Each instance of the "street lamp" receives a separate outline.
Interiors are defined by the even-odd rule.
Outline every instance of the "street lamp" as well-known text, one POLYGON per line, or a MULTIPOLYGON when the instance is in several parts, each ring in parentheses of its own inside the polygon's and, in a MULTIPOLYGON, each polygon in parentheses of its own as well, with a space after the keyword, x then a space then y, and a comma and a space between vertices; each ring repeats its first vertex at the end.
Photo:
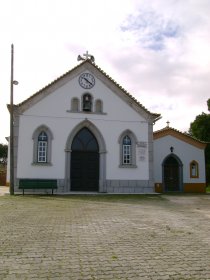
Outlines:
POLYGON ((10 93, 10 195, 14 195, 14 131, 13 127, 14 123, 14 118, 13 101, 13 85, 18 85, 18 82, 13 79, 13 75, 14 59, 14 47, 12 43, 11 48, 11 74, 10 93))

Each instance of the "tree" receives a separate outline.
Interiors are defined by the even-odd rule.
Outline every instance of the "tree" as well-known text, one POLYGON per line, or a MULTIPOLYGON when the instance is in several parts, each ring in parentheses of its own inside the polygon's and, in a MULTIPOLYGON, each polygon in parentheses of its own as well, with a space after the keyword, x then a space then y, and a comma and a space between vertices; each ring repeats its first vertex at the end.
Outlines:
POLYGON ((210 99, 207 100, 208 111, 210 111, 210 99))
POLYGON ((201 113, 203 114, 196 116, 196 119, 190 124, 190 128, 189 133, 194 137, 202 141, 205 141, 210 142, 210 114, 201 113))
MULTIPOLYGON (((195 119, 190 125, 189 134, 194 137, 202 141, 208 142, 205 150, 205 154, 206 172, 206 178, 207 184, 210 184, 210 114, 205 114, 207 113, 202 112, 202 114, 198 115, 195 119)), ((208 109, 210 112, 210 99, 208 99, 207 102, 208 109)))
POLYGON ((7 161, 8 149, 8 145, 4 144, 0 144, 0 164, 6 165, 7 161))

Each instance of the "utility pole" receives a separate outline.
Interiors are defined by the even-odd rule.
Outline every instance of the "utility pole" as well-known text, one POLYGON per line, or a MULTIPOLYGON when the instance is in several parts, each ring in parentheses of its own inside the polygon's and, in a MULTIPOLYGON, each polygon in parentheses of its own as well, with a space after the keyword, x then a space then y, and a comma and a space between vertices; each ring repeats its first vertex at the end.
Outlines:
POLYGON ((10 195, 14 195, 14 114, 13 97, 13 85, 18 85, 18 82, 14 80, 13 74, 14 70, 14 47, 12 43, 11 48, 11 72, 10 91, 10 139, 9 143, 10 145, 10 195))
POLYGON ((11 48, 11 73, 10 92, 10 143, 9 141, 10 145, 10 195, 14 195, 14 132, 13 125, 14 121, 13 108, 13 83, 14 85, 13 77, 13 73, 14 55, 14 47, 12 43, 11 48))

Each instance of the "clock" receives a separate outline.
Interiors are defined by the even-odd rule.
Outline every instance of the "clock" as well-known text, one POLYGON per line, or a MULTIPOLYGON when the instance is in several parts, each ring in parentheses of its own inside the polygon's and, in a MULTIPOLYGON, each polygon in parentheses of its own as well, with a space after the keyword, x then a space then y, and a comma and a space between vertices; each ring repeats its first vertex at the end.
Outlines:
POLYGON ((95 79, 93 75, 89 73, 84 73, 80 75, 79 78, 79 82, 80 86, 86 89, 91 89, 95 84, 95 79))

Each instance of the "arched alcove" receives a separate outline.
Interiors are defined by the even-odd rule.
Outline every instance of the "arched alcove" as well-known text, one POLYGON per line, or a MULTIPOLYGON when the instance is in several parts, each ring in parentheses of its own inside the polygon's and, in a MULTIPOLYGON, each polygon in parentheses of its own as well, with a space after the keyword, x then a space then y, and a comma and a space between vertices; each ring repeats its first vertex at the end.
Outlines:
POLYGON ((168 192, 173 191, 171 192, 182 191, 183 189, 183 165, 179 157, 172 153, 166 157, 163 161, 162 165, 162 169, 163 187, 165 192, 168 192))
POLYGON ((85 120, 77 125, 70 133, 67 139, 65 153, 66 151, 66 162, 65 181, 66 191, 72 191, 71 186, 71 181, 72 177, 71 173, 73 169, 71 165, 72 161, 72 155, 75 145, 72 146, 72 144, 75 144, 77 140, 76 140, 79 134, 81 136, 80 132, 81 133, 87 133, 89 136, 92 135, 92 139, 96 139, 95 140, 98 146, 98 151, 97 149, 98 157, 98 168, 99 172, 98 177, 98 191, 101 192, 106 192, 105 186, 106 172, 106 148, 104 139, 101 133, 97 127, 91 122, 89 120, 85 120))

